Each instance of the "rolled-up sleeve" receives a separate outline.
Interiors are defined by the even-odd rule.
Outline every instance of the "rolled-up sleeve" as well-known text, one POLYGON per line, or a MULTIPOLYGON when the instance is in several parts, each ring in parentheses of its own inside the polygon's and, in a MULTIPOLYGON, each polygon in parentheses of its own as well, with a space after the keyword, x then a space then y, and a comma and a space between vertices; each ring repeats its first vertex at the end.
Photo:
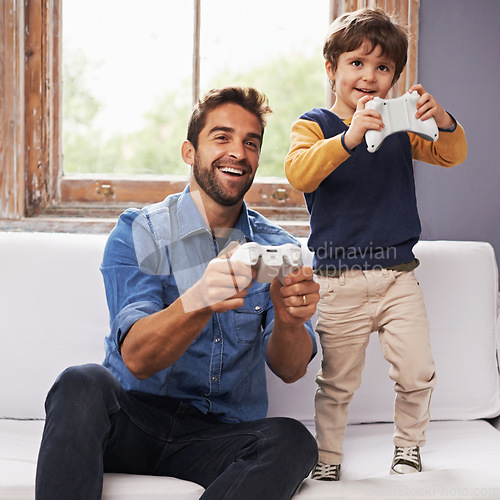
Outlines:
MULTIPOLYGON (((162 293, 162 282, 159 275, 145 271, 136 250, 134 243, 134 233, 131 227, 137 217, 142 217, 138 211, 126 210, 120 217, 109 237, 105 249, 101 269, 104 281, 107 301, 110 317, 110 336, 118 349, 126 335, 135 322, 142 318, 158 311, 164 308, 162 293)), ((141 252, 144 252, 144 238, 141 238, 142 244, 141 252)))

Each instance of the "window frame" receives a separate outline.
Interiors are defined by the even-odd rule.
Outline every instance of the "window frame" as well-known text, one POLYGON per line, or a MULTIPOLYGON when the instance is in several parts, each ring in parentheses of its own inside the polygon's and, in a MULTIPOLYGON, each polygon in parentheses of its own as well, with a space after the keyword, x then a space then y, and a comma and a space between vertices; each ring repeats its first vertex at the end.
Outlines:
MULTIPOLYGON (((153 177, 145 176, 124 177, 93 175, 63 175, 62 132, 62 0, 4 0, 0 9, 0 24, 5 35, 0 38, 0 107, 0 159, 4 167, 0 172, 0 229, 52 230, 106 232, 113 226, 117 216, 125 208, 132 205, 140 206, 160 200, 169 194, 182 190, 188 179, 170 176, 153 177)), ((292 188, 284 178, 258 178, 245 198, 248 204, 298 236, 305 236, 309 234, 308 216, 302 193, 292 188)), ((410 26, 411 34, 408 64, 394 90, 395 95, 402 93, 417 80, 418 18, 420 0, 330 0, 330 21, 345 12, 364 7, 380 7, 389 12, 394 12, 410 26)), ((200 0, 194 0, 193 102, 199 97, 200 0)), ((328 92, 325 105, 333 104, 332 93, 328 92)))

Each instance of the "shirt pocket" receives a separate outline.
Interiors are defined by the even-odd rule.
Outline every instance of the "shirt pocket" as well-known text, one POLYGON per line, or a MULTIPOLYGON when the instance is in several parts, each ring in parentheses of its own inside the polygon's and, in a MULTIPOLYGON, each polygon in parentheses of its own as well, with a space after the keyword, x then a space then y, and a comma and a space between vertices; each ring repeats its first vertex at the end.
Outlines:
POLYGON ((236 340, 239 343, 253 343, 260 338, 264 327, 264 323, 270 299, 269 290, 269 285, 267 284, 255 290, 252 290, 245 298, 243 306, 233 311, 233 323, 236 340))

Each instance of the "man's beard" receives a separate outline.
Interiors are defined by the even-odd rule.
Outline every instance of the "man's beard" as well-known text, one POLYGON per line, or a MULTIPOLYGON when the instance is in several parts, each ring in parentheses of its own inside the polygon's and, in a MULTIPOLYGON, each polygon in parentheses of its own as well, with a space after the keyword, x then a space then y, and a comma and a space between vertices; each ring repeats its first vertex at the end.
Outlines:
MULTIPOLYGON (((192 166, 195 179, 198 184, 207 194, 211 198, 222 206, 233 206, 240 202, 253 183, 253 175, 247 177, 247 181, 241 185, 237 192, 232 195, 225 190, 222 184, 218 181, 216 170, 219 165, 219 159, 213 162, 210 169, 199 167, 198 156, 196 153, 194 162, 192 166)), ((239 162, 234 162, 234 165, 241 165, 245 167, 245 172, 252 169, 245 160, 239 162)))

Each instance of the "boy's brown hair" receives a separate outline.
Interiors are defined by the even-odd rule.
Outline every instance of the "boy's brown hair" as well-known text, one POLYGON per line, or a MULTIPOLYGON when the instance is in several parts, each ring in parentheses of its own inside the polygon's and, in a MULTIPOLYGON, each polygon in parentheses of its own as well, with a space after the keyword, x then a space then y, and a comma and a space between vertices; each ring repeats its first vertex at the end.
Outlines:
POLYGON ((345 14, 334 20, 330 27, 323 49, 323 57, 331 64, 333 69, 337 68, 339 56, 343 53, 356 50, 366 42, 371 46, 371 52, 379 45, 383 55, 395 63, 395 72, 392 84, 393 86, 399 78, 407 61, 408 43, 408 31, 388 15, 381 9, 370 9, 366 8, 345 14))
POLYGON ((187 140, 191 142, 195 149, 198 147, 198 138, 201 131, 205 126, 207 114, 214 109, 226 103, 233 103, 242 107, 255 115, 258 119, 262 127, 262 131, 261 140, 262 140, 266 123, 267 116, 272 112, 265 95, 250 87, 225 87, 209 90, 198 102, 193 111, 188 125, 187 140))

